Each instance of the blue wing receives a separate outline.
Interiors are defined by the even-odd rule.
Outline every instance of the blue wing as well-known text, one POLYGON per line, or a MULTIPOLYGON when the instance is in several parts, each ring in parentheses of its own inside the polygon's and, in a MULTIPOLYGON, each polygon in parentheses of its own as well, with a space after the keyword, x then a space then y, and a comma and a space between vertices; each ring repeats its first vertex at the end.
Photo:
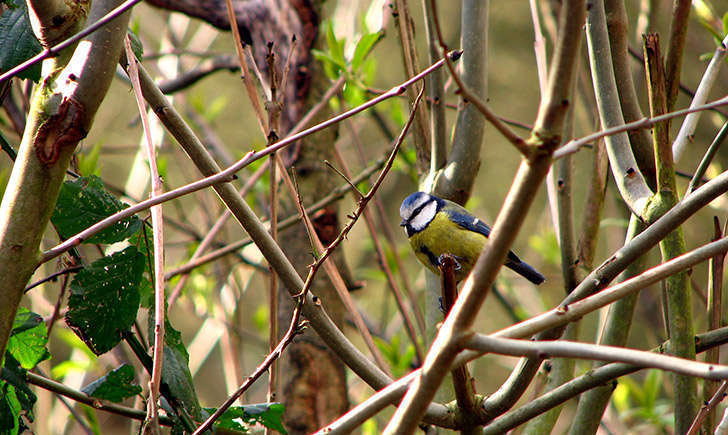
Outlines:
MULTIPOLYGON (((443 211, 449 215, 450 219, 462 228, 466 230, 475 232, 483 235, 488 238, 491 231, 490 227, 480 220, 472 215, 464 208, 454 203, 448 201, 447 206, 443 211)), ((511 251, 509 251, 505 265, 518 273, 537 285, 544 281, 544 276, 526 263, 522 262, 518 256, 511 251)))
POLYGON ((461 227, 467 230, 479 233, 488 238, 491 230, 489 226, 484 223, 479 219, 467 213, 464 213, 457 210, 445 210, 450 217, 450 219, 461 227))
MULTIPOLYGON (((485 237, 489 237, 491 231, 490 227, 481 220, 468 213, 465 209, 457 210, 462 207, 456 207, 458 208, 452 207, 449 209, 445 210, 449 215, 451 220, 466 230, 476 232, 485 236, 485 237)), ((520 259, 516 254, 509 250, 507 259, 518 264, 522 261, 520 259)))

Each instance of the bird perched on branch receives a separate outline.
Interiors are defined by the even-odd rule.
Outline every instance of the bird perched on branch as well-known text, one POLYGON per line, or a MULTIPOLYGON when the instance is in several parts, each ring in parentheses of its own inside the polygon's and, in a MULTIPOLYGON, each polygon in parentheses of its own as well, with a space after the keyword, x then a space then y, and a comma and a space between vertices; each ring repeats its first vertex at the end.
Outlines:
MULTIPOLYGON (((491 229, 478 218, 469 213, 466 209, 455 203, 424 192, 417 192, 408 196, 403 202, 400 208, 401 222, 417 257, 423 264, 435 273, 439 275, 440 255, 447 254, 454 256, 459 265, 455 275, 457 281, 461 281, 469 274, 485 245, 491 229)), ((509 251, 504 265, 535 284, 541 284, 545 279, 543 275, 509 251)))

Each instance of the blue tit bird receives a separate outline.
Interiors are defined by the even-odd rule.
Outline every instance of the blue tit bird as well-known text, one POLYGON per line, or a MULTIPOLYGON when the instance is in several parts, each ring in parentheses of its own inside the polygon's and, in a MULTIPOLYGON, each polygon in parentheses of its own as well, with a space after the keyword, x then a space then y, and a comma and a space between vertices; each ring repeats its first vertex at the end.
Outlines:
MULTIPOLYGON (((461 281, 469 274, 485 245, 491 229, 478 218, 469 213, 466 209, 455 203, 424 192, 417 192, 408 196, 401 204, 400 213, 402 220, 400 224, 405 230, 417 258, 434 273, 439 274, 439 257, 444 254, 450 254, 455 257, 460 266, 455 275, 457 281, 461 281)), ((534 284, 541 284, 545 279, 543 275, 509 251, 505 265, 534 284)))

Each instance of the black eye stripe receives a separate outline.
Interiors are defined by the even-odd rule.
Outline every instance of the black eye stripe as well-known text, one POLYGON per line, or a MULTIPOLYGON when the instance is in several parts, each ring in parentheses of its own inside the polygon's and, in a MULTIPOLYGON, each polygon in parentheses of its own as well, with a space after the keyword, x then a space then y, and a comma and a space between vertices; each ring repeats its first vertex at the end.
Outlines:
POLYGON ((430 198, 429 200, 425 202, 414 210, 411 215, 409 220, 411 220, 415 218, 426 206, 435 200, 434 198, 430 198))

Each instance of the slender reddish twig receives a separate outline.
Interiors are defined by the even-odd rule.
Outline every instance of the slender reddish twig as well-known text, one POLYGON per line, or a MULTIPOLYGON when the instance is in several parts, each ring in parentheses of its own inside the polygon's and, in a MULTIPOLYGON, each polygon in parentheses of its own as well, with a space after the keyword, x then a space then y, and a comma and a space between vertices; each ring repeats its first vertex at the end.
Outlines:
MULTIPOLYGON (((148 403, 147 419, 153 427, 156 432, 160 432, 158 405, 162 372, 165 326, 165 309, 166 303, 165 290, 163 222, 162 207, 160 203, 151 208, 152 229, 153 233, 154 275, 154 291, 155 297, 154 318, 154 343, 152 361, 152 373, 150 381, 150 397, 148 403)), ((125 39, 125 48, 129 65, 128 70, 141 118, 145 139, 145 146, 150 169, 151 194, 152 198, 159 196, 163 192, 162 184, 158 170, 155 149, 151 139, 151 133, 144 99, 142 94, 138 71, 137 59, 132 49, 128 35, 125 39)))

